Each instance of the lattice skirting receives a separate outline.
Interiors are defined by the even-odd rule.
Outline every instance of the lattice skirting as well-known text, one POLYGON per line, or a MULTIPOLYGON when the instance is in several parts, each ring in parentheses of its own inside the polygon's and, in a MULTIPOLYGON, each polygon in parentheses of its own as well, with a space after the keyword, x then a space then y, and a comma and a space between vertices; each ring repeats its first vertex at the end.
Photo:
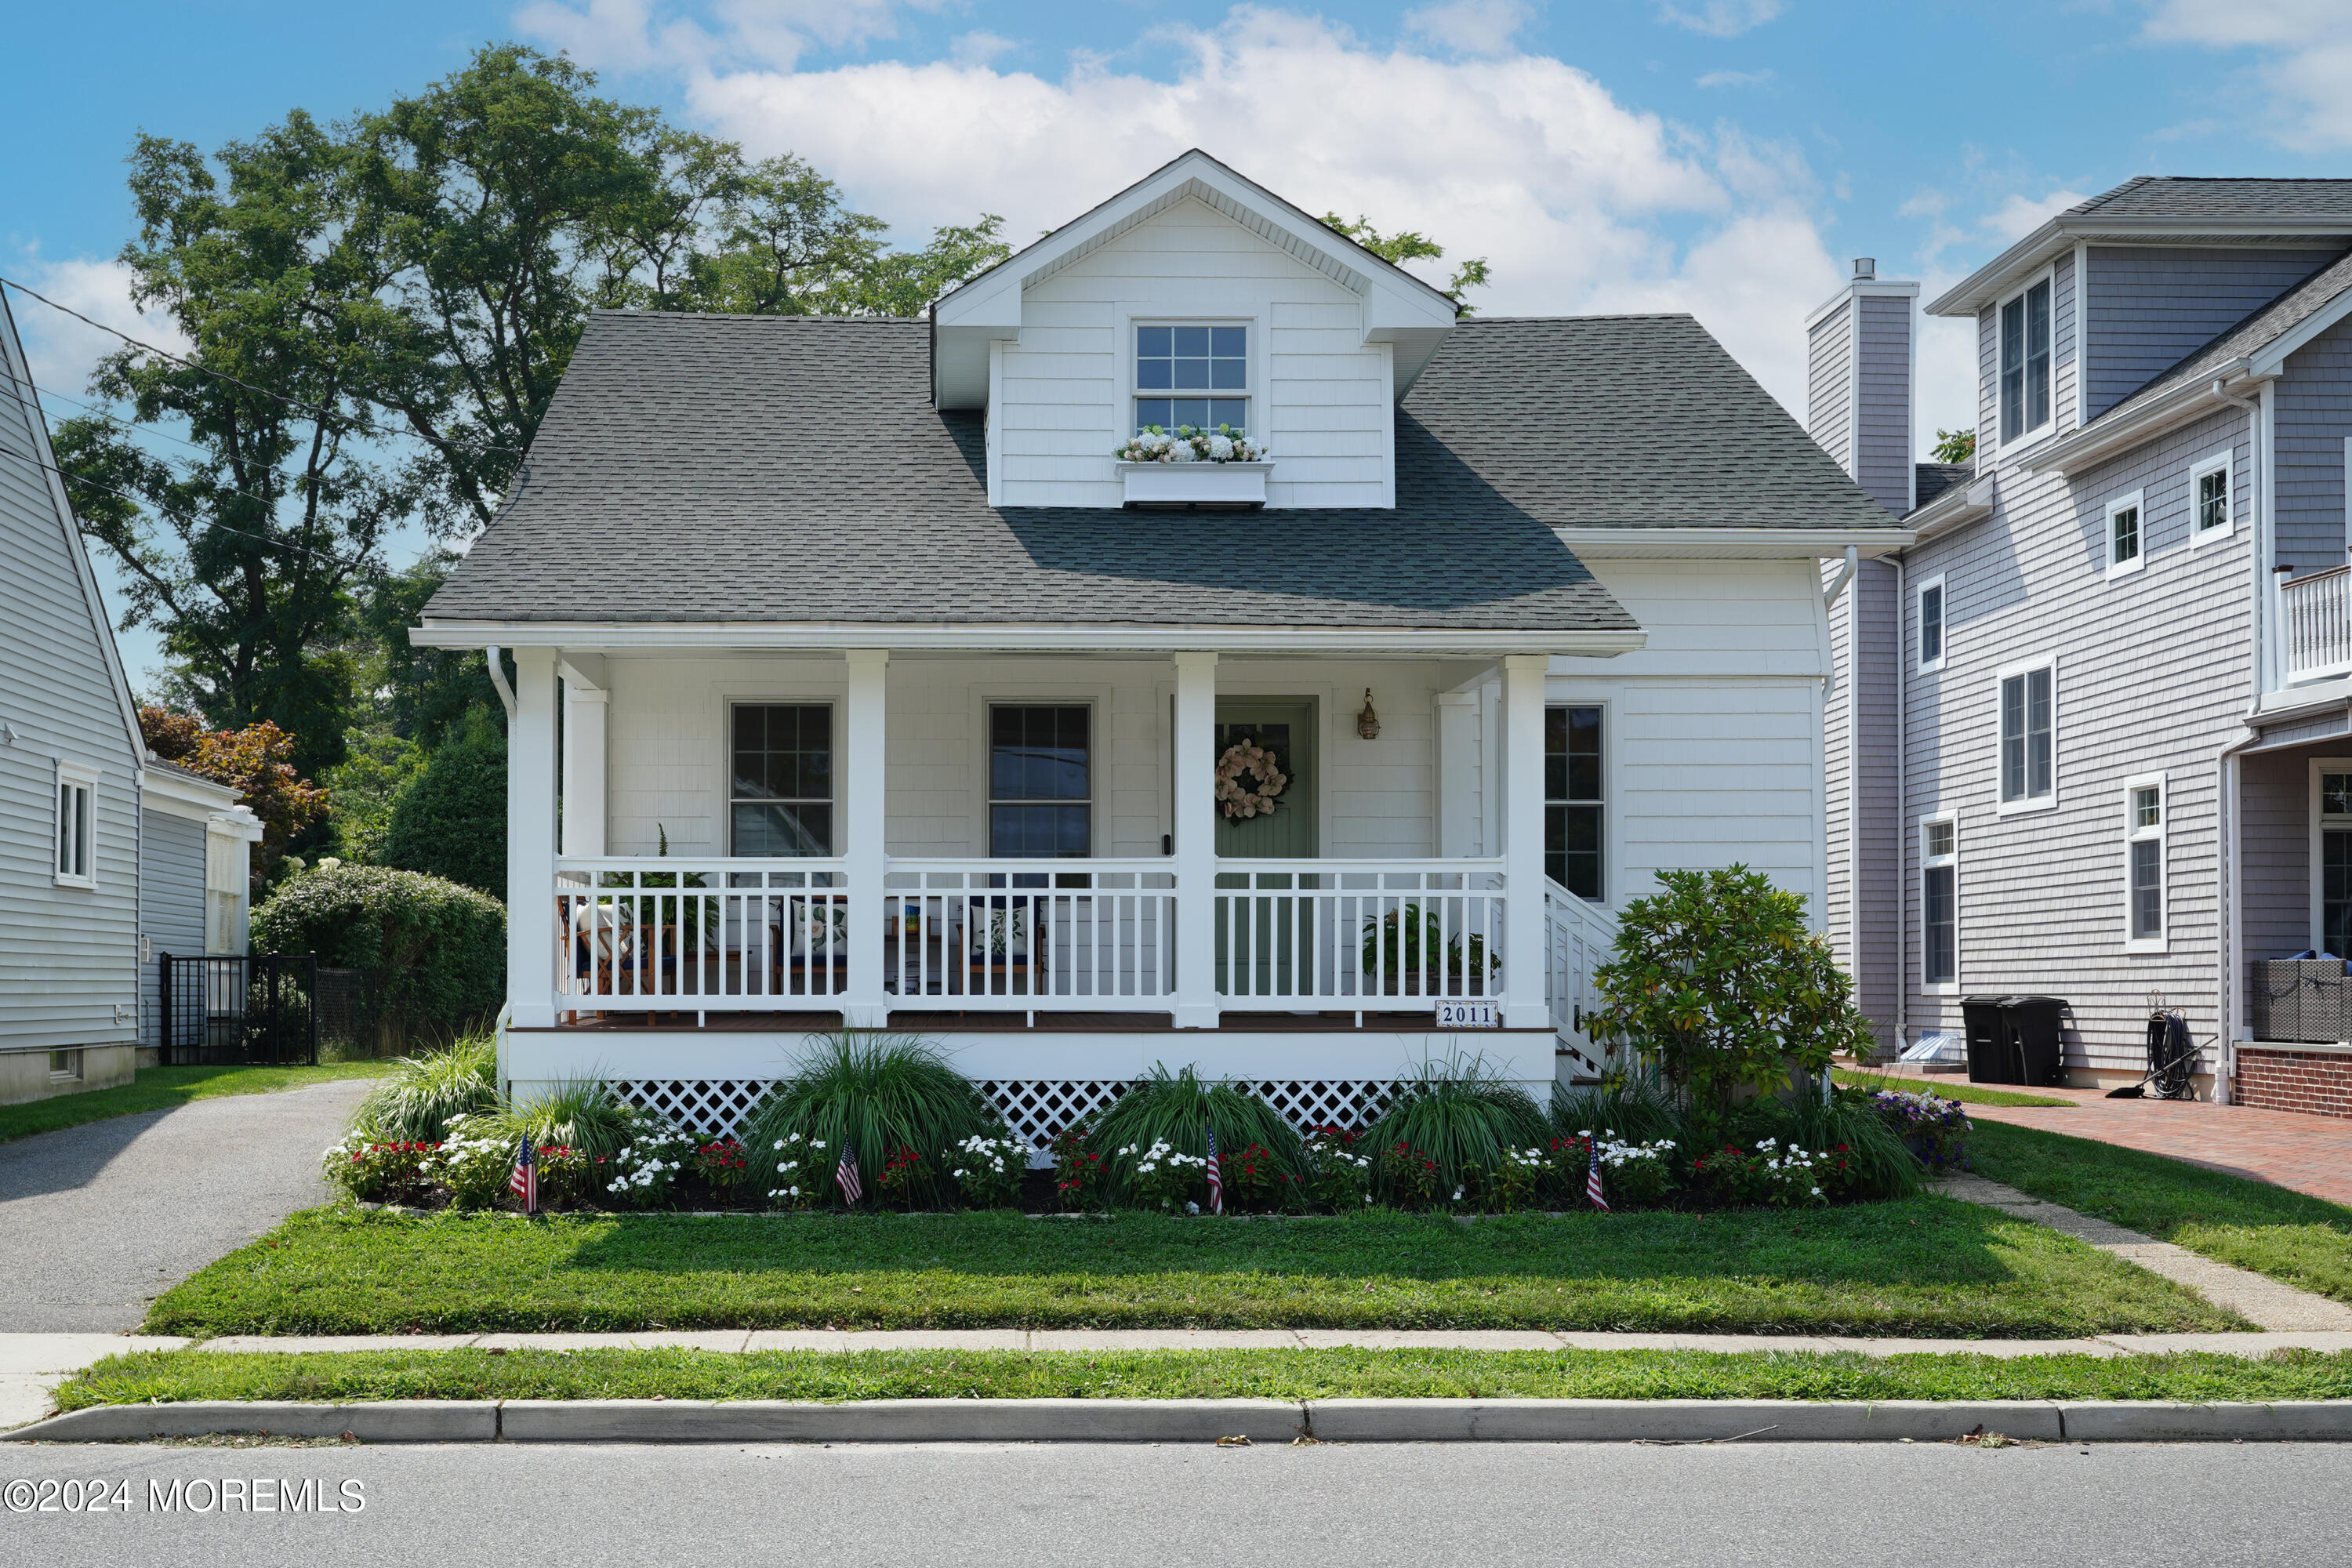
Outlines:
MULTIPOLYGON (((1107 1079, 982 1080, 978 1085, 1003 1116, 1010 1130, 1032 1147, 1034 1160, 1041 1164, 1051 1138, 1079 1119, 1108 1106, 1127 1086, 1122 1080, 1107 1079)), ((631 1103, 657 1112, 691 1131, 734 1134, 770 1086, 770 1079, 633 1079, 615 1082, 613 1089, 631 1103)), ((1261 1081, 1248 1085, 1301 1131, 1326 1124, 1359 1128, 1378 1117, 1398 1089, 1395 1080, 1261 1081)))

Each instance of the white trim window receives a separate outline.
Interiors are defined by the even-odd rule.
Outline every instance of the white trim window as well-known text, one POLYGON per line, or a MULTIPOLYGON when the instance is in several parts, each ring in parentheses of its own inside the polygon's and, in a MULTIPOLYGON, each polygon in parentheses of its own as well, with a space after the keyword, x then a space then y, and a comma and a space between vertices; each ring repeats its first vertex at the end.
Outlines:
POLYGON ((2007 447, 2047 433, 2053 423, 2053 275, 2046 272, 2000 305, 1996 321, 2000 444, 2007 447))
POLYGON ((1227 425, 1238 435, 1251 430, 1249 327, 1245 324, 1135 322, 1133 407, 1135 434, 1154 426, 1171 431, 1183 425, 1212 431, 1227 425))
POLYGON ((2320 952, 2344 955, 2352 945, 2352 758, 2320 758, 2311 763, 2311 826, 2310 871, 2312 945, 2320 952))
POLYGON ((1931 673, 1942 668, 1945 656, 1947 619, 1947 595, 1945 576, 1938 574, 1920 582, 1916 590, 1917 641, 1917 673, 1931 673))
POLYGON ((2137 572, 2145 566, 2146 553, 2144 492, 2137 490, 2108 502, 2105 510, 2105 535, 2106 546, 2105 575, 2110 579, 2137 572))
POLYGON ((730 854, 736 857, 831 857, 834 853, 833 709, 824 702, 781 703, 735 702, 730 710, 730 854))
POLYGON ((1086 703, 993 702, 989 709, 988 809, 990 857, 999 858, 1072 858, 1091 857, 1093 805, 1092 708, 1086 703))
POLYGON ((1919 819, 1920 869, 1921 988, 1929 994, 1948 994, 1958 990, 1958 927, 1957 830, 1956 816, 1948 812, 1919 819))
POLYGON ((1587 900, 1601 902, 1606 894, 1606 794, 1603 743, 1605 711, 1597 704, 1547 706, 1545 735, 1545 867, 1548 879, 1587 900))
POLYGON ((2126 815, 2126 952, 2160 952, 2168 949, 2166 818, 2168 811, 2165 775, 2158 773, 2129 778, 2124 783, 2126 815))
POLYGON ((2233 510, 2232 477, 2233 453, 2227 448, 2200 460, 2189 471, 2190 544, 2227 535, 2231 531, 2233 510))
POLYGON ((97 886, 95 846, 97 769, 59 760, 56 765, 53 829, 53 884, 84 889, 97 886))
POLYGON ((2002 670, 1996 676, 1999 735, 1998 765, 2000 810, 2005 812, 2047 808, 2055 805, 2055 661, 2002 670))

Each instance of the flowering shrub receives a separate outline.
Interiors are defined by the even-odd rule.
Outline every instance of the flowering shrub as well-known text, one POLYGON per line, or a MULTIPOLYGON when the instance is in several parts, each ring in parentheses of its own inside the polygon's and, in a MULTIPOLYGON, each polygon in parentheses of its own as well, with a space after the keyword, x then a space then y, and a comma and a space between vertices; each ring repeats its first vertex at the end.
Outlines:
POLYGON ((748 1184, 751 1174, 748 1152, 738 1139, 728 1137, 699 1144, 693 1151, 689 1163, 694 1173, 720 1197, 730 1197, 748 1184))
POLYGON ((902 1145, 892 1150, 877 1179, 877 1185, 881 1194, 890 1202, 903 1207, 911 1207, 917 1191, 926 1175, 921 1156, 912 1147, 902 1145))
POLYGON ((463 1210, 491 1208, 505 1200, 519 1142, 502 1135, 488 1114, 478 1113, 450 1118, 437 1152, 425 1164, 423 1174, 447 1192, 452 1206, 463 1210))
POLYGON ((1014 1137, 972 1135, 942 1154, 966 1203, 976 1208, 1012 1206, 1017 1202, 1022 1180, 1028 1167, 1028 1145, 1014 1137))
POLYGON ((541 1145, 537 1152, 538 1192, 541 1209, 564 1209, 577 1206, 585 1197, 602 1186, 609 1163, 605 1156, 592 1156, 583 1150, 569 1145, 541 1145))
POLYGON ((796 1209, 813 1206, 823 1194, 822 1182, 826 1179, 824 1141, 808 1139, 795 1133, 773 1141, 772 1148, 761 1152, 761 1163, 772 1165, 772 1172, 764 1175, 768 1198, 775 1206, 796 1209))
POLYGON ((1359 1135, 1332 1125, 1316 1128, 1306 1140, 1305 1146, 1310 1172, 1307 1192, 1311 1201, 1342 1214, 1370 1204, 1371 1157, 1358 1151, 1359 1135))
POLYGON ((410 1201, 423 1196, 426 1184, 425 1166, 441 1146, 436 1142, 384 1142, 354 1131, 324 1152, 321 1160, 326 1176, 357 1200, 375 1202, 410 1201))
POLYGON ((1168 463, 1257 461, 1265 458, 1267 449, 1252 442, 1228 424, 1220 423, 1213 431, 1180 424, 1172 433, 1155 424, 1114 449, 1113 457, 1119 461, 1168 463))
POLYGON ((617 1151, 602 1173, 604 1190, 597 1195, 605 1201, 639 1208, 654 1206, 667 1197, 675 1177, 688 1168, 687 1160, 692 1149, 691 1140, 659 1115, 633 1109, 628 1118, 633 1127, 628 1142, 617 1151))
POLYGON ((1083 1210, 1098 1205, 1108 1170, 1102 1156, 1088 1146, 1089 1125, 1082 1121, 1066 1128, 1052 1139, 1050 1150, 1056 1172, 1056 1194, 1064 1210, 1083 1210))
POLYGON ((1139 1206, 1176 1211, 1194 1203, 1199 1182, 1204 1181, 1206 1159, 1177 1152, 1164 1140, 1156 1140, 1148 1149, 1131 1143, 1118 1150, 1116 1158, 1133 1161, 1129 1176, 1129 1189, 1139 1206))
POLYGON ((1637 1145, 1618 1141, 1613 1131, 1604 1135, 1597 1152, 1602 1172, 1604 1199, 1614 1207, 1640 1206, 1658 1203, 1677 1185, 1672 1156, 1677 1145, 1669 1139, 1637 1145))
POLYGON ((1283 1207, 1301 1187, 1301 1179, 1281 1168, 1272 1152, 1262 1144, 1254 1142, 1236 1152, 1222 1156, 1221 1177, 1234 1206, 1251 1210, 1265 1211, 1283 1207))
POLYGON ((1509 1214, 1533 1202, 1547 1184, 1554 1170, 1547 1151, 1536 1148, 1507 1148, 1489 1182, 1493 1205, 1500 1212, 1509 1214))
MULTIPOLYGON (((1407 1142, 1400 1141, 1382 1151, 1380 1156, 1381 1174, 1391 1192, 1425 1204, 1435 1204, 1446 1191, 1443 1173, 1435 1159, 1407 1142)), ((1462 1194, 1456 1188, 1454 1198, 1458 1202, 1462 1194)))
POLYGON ((1782 1148, 1776 1138, 1759 1140, 1752 1151, 1728 1145, 1693 1163, 1693 1177, 1728 1201, 1784 1206, 1809 1206, 1825 1204, 1852 1179, 1843 1149, 1816 1153, 1792 1146, 1782 1148))
POLYGON ((1971 1127, 1960 1103, 1924 1089, 1916 1092, 1881 1089, 1872 1094, 1871 1104, 1879 1116, 1898 1134, 1931 1172, 1940 1174, 1948 1168, 1969 1169, 1966 1141, 1971 1127))

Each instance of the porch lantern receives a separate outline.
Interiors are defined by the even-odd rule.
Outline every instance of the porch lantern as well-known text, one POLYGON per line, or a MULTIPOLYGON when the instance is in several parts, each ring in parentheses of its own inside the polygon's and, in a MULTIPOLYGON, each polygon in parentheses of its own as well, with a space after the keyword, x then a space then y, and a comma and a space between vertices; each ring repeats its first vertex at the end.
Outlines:
POLYGON ((1371 690, 1368 687, 1365 696, 1365 703, 1357 719, 1357 731, 1360 737, 1367 741, 1376 740, 1380 734, 1381 727, 1379 717, 1373 705, 1371 690))

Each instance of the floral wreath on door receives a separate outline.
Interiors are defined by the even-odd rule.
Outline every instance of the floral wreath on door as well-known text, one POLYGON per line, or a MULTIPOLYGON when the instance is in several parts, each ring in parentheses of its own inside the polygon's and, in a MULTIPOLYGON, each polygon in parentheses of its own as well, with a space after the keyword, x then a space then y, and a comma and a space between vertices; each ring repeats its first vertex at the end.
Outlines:
POLYGON ((1215 795, 1223 816, 1229 819, 1247 819, 1273 814, 1290 780, 1280 769, 1275 752, 1246 738, 1229 746, 1217 762, 1215 795))

